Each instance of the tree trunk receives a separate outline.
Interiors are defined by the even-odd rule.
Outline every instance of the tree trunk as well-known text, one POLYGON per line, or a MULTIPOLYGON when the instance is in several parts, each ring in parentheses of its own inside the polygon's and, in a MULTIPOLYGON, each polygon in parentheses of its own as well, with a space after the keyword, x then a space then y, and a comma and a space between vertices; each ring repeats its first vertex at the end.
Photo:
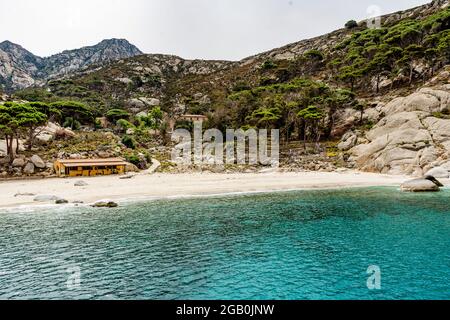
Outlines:
POLYGON ((307 150, 307 128, 306 121, 304 122, 303 133, 303 139, 305 153, 307 150))
POLYGON ((377 76, 376 92, 378 94, 380 90, 380 87, 379 89, 381 75, 379 73, 377 76))
POLYGON ((11 163, 14 159, 14 150, 13 145, 14 137, 12 134, 11 136, 7 136, 6 139, 8 142, 7 153, 10 157, 10 158, 11 163))
POLYGON ((413 79, 413 76, 414 68, 411 64, 410 69, 409 84, 411 84, 413 79))
POLYGON ((15 154, 18 155, 19 153, 19 137, 16 137, 16 145, 15 154))
POLYGON ((6 147, 7 155, 9 155, 10 148, 9 145, 9 138, 6 134, 5 137, 6 147))
POLYGON ((326 130, 325 134, 326 138, 330 138, 334 127, 334 121, 335 123, 334 115, 336 112, 337 107, 333 106, 331 107, 330 107, 328 115, 329 119, 329 122, 327 127, 326 130))
POLYGON ((320 140, 321 136, 319 127, 319 123, 317 120, 314 126, 315 126, 316 135, 315 148, 316 153, 319 153, 320 151, 320 140))
POLYGON ((34 131, 33 129, 30 129, 29 134, 28 146, 27 147, 28 151, 31 151, 32 149, 32 148, 34 137, 33 135, 34 131))

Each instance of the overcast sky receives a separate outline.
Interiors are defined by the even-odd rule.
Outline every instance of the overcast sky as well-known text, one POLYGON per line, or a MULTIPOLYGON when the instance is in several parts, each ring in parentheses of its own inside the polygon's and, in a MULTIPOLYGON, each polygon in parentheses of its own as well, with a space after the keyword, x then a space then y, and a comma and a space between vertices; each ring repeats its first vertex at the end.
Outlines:
POLYGON ((425 0, 259 0, 11 0, 0 0, 0 41, 7 40, 17 43, 37 55, 46 56, 66 50, 95 44, 106 38, 125 38, 146 53, 162 53, 175 54, 185 58, 219 59, 236 60, 283 45, 329 32, 341 27, 350 19, 362 20, 368 17, 367 9, 374 5, 378 6, 383 14, 405 9, 430 2, 425 0))

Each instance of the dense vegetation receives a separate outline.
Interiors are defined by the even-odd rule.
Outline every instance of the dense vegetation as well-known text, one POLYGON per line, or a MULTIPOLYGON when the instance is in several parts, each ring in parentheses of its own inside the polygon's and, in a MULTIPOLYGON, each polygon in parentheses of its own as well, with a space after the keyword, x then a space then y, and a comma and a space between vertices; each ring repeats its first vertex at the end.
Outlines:
POLYGON ((384 77, 394 80, 400 76, 406 76, 409 84, 416 78, 430 76, 434 74, 435 69, 444 65, 450 63, 450 7, 422 20, 406 19, 392 26, 375 29, 366 29, 355 33, 335 48, 331 55, 330 67, 336 80, 349 85, 353 91, 357 85, 362 86, 370 82, 371 78, 376 78, 376 91, 379 92, 380 80, 384 77), (427 66, 428 70, 422 74, 416 73, 414 66, 421 63, 427 66))

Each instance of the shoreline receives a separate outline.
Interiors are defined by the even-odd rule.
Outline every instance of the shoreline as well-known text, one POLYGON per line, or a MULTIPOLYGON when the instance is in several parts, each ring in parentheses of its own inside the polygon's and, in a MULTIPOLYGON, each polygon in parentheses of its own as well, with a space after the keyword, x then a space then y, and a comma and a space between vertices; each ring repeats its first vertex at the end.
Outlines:
POLYGON ((35 196, 54 196, 68 200, 71 206, 74 201, 81 201, 86 205, 102 200, 109 200, 119 202, 134 202, 167 199, 196 198, 245 194, 284 192, 300 190, 325 189, 369 187, 398 187, 405 181, 412 178, 408 176, 394 176, 382 174, 352 171, 344 172, 292 172, 214 174, 214 173, 158 174, 138 174, 131 179, 122 179, 118 176, 40 179, 5 181, 0 181, 0 209, 10 209, 24 207, 36 207, 54 205, 54 201, 44 202, 34 202, 35 196), (87 186, 79 187, 73 186, 76 181, 86 181, 87 186))

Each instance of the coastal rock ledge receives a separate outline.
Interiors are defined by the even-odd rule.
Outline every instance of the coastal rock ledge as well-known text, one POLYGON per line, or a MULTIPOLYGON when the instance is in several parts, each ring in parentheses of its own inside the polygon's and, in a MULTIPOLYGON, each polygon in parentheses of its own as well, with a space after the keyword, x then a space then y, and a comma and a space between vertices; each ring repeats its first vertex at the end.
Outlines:
POLYGON ((405 192, 438 192, 443 185, 436 179, 434 177, 428 176, 423 178, 407 181, 401 185, 401 190, 405 192))

